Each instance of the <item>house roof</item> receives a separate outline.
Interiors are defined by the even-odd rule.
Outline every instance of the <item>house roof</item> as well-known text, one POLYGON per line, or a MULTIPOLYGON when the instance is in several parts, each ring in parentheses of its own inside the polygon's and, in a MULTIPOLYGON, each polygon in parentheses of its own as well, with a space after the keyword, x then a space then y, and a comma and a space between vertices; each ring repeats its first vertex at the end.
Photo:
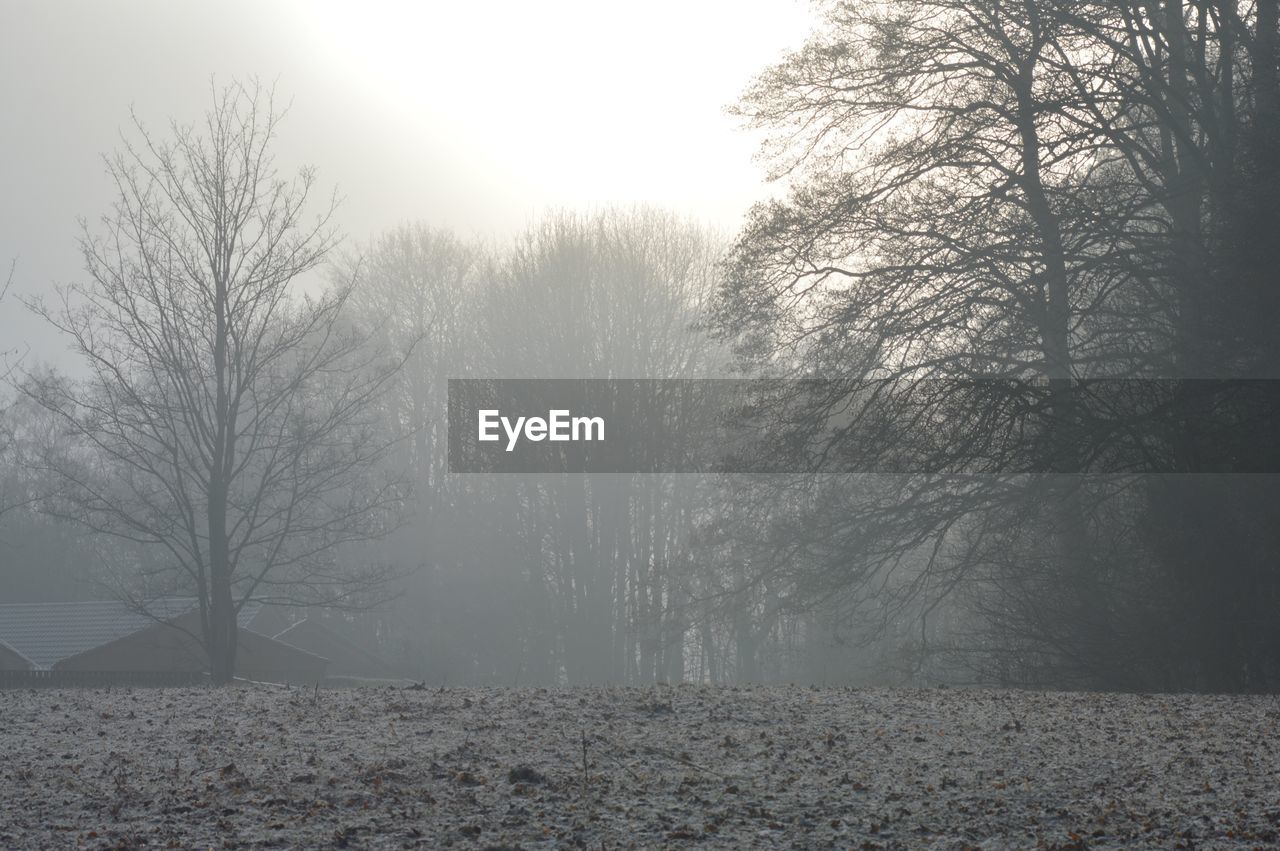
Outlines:
MULTIPOLYGON (((196 598, 163 598, 146 603, 150 616, 121 601, 101 601, 0 604, 0 640, 41 669, 49 669, 57 662, 144 629, 160 620, 166 621, 196 609, 196 598)), ((237 620, 241 627, 246 626, 257 613, 260 604, 250 600, 240 610, 237 620)))
POLYGON ((29 659, 15 649, 4 642, 0 640, 0 662, 3 662, 6 656, 12 659, 18 660, 26 665, 34 667, 34 663, 29 659))
POLYGON ((342 673, 378 677, 390 676, 393 672, 388 663, 376 654, 333 627, 313 617, 309 617, 274 635, 274 639, 311 652, 329 660, 331 664, 330 673, 342 673))

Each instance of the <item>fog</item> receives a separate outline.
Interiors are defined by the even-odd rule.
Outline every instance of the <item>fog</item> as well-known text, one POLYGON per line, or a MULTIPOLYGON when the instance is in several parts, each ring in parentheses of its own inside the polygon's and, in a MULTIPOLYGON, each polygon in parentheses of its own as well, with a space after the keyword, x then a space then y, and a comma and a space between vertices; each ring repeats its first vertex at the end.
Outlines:
MULTIPOLYGON (((113 195, 100 158, 118 148, 133 111, 153 130, 200 119, 214 86, 255 76, 276 86, 281 104, 291 106, 275 149, 282 166, 315 165, 324 186, 337 188, 344 198, 338 218, 351 239, 365 240, 407 221, 421 221, 484 240, 510 238, 545 210, 643 202, 674 209, 728 231, 737 227, 750 204, 769 193, 762 167, 751 160, 759 142, 726 112, 758 69, 804 38, 813 15, 797 0, 755 4, 747 15, 731 2, 649 4, 640 10, 586 2, 470 4, 379 2, 353 7, 341 2, 226 3, 215 6, 126 1, 117 4, 6 3, 0 37, 0 98, 5 156, 0 164, 0 257, 17 261, 13 295, 41 293, 84 272, 75 240, 77 219, 103 215, 113 195)), ((0 339, 31 347, 34 357, 72 366, 55 335, 13 308, 0 313, 0 339)))
POLYGON ((994 848, 1277 847, 1280 616, 1280 0, 1076 3, 1053 0, 655 0, 651 2, 0 2, 0 768, 0 848, 994 848))
POLYGON ((1172 13, 1043 3, 778 3, 530 4, 6 4, 0 38, 4 153, 0 160, 0 255, 14 270, 0 310, 4 384, 0 444, 0 646, 11 649, 14 681, 260 681, 392 687, 801 684, 1271 692, 1280 682, 1278 524, 1276 240, 1280 102, 1273 2, 1227 12, 1207 2, 1172 13), (90 610, 103 631, 56 656, 40 636, 90 610))

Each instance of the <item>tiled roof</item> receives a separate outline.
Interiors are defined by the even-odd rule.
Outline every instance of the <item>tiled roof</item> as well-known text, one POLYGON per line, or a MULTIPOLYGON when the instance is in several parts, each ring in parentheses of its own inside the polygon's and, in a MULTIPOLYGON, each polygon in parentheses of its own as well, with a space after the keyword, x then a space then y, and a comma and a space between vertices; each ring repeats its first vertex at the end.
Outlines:
MULTIPOLYGON (((143 614, 121 601, 106 601, 0 604, 0 640, 42 669, 50 668, 59 661, 151 626, 157 619, 168 620, 194 609, 197 604, 196 598, 164 598, 147 603, 147 608, 153 617, 143 614)), ((245 627, 257 613, 260 604, 250 600, 242 608, 237 619, 240 626, 245 627)))
POLYGON ((364 647, 339 631, 315 618, 308 617, 274 636, 274 640, 282 642, 328 659, 331 664, 330 673, 341 672, 369 676, 384 677, 392 674, 390 666, 374 652, 364 647))
POLYGON ((7 654, 11 659, 16 659, 28 665, 34 664, 23 655, 3 641, 0 641, 0 661, 4 660, 7 654))

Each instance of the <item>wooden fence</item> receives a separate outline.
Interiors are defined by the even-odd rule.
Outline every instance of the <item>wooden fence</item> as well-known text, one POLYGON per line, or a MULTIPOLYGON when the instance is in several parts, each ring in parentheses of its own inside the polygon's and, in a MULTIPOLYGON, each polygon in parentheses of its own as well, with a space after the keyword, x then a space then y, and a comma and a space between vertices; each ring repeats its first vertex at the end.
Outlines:
POLYGON ((144 687, 169 687, 201 685, 208 682, 207 674, 200 672, 176 671, 90 671, 60 670, 0 670, 0 689, 35 688, 101 688, 115 686, 144 687))

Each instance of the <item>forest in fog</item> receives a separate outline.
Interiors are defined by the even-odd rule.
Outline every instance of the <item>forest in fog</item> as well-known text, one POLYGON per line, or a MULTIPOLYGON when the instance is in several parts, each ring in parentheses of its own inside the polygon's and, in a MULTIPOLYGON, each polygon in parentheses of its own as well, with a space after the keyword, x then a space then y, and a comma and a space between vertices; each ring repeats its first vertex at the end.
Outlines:
POLYGON ((83 276, 44 298, 4 296, 0 310, 53 326, 78 360, 56 369, 0 339, 0 594, 5 602, 196 597, 215 682, 234 673, 236 612, 252 599, 329 617, 392 662, 398 675, 432 685, 650 684, 654 683, 975 684, 1120 690, 1273 691, 1280 687, 1280 410, 1261 388, 1280 375, 1280 50, 1277 0, 1171 0, 1113 3, 1049 0, 826 2, 811 38, 749 81, 733 112, 766 140, 760 155, 779 191, 753 208, 737 233, 714 228, 681 211, 632 204, 545 212, 513 239, 485 240, 414 221, 365 240, 347 235, 322 162, 295 173, 272 160, 288 94, 252 80, 219 81, 204 97, 206 119, 172 127, 144 111, 105 164, 115 204, 83 213, 83 276), (785 448, 802 432, 811 456, 774 474, 456 474, 447 463, 447 380, 461 378, 717 378, 824 379, 825 393, 761 399, 751 416, 785 448), (809 428, 836 418, 846 425, 815 436, 809 428), (1093 381, 1121 388, 1100 402, 1093 381))

